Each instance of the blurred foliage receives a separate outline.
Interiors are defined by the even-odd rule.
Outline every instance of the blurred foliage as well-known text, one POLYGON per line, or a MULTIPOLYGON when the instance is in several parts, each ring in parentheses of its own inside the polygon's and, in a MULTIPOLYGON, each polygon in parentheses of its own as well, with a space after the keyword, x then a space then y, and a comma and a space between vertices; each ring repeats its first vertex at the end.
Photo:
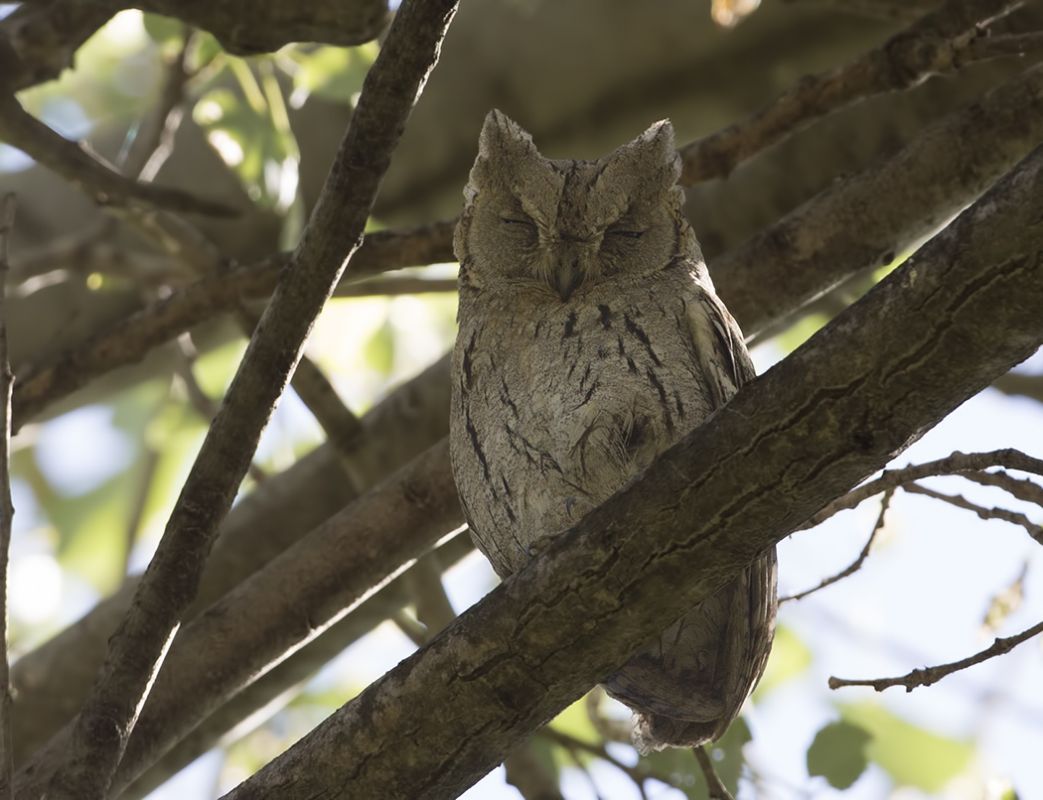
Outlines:
POLYGON ((792 629, 784 625, 777 625, 774 641, 767 665, 753 696, 755 702, 759 702, 767 695, 780 686, 804 674, 813 661, 812 652, 792 629))
POLYGON ((898 785, 915 787, 927 792, 939 792, 953 779, 965 771, 971 763, 974 755, 974 745, 969 741, 944 736, 913 724, 897 716, 879 703, 869 701, 855 704, 841 704, 839 707, 843 720, 866 731, 872 738, 865 748, 869 758, 883 769, 898 785))

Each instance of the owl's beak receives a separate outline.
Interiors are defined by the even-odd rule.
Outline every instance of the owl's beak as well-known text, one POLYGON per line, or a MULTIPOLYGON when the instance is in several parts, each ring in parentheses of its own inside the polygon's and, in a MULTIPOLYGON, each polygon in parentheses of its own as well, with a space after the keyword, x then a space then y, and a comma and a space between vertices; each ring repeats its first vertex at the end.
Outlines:
POLYGON ((566 262, 555 271, 550 282, 551 286, 561 298, 563 302, 568 301, 575 290, 582 284, 584 276, 577 262, 570 263, 566 262))

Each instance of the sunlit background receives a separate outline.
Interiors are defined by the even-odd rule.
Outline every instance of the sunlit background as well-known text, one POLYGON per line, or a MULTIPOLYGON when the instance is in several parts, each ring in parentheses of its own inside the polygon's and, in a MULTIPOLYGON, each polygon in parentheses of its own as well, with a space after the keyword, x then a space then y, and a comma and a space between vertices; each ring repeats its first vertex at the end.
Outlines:
MULTIPOLYGON (((1019 527, 899 491, 865 567, 841 583, 781 608, 776 646, 767 672, 725 754, 730 765, 740 745, 744 764, 741 796, 769 798, 1014 798, 1043 797, 1043 642, 1032 640, 1009 654, 915 691, 827 690, 827 676, 884 677, 966 656, 1043 618, 1043 552, 1019 527), (811 773, 824 759, 834 785, 855 781, 843 791, 811 773)), ((205 432, 205 423, 178 382, 163 378, 136 385, 113 403, 90 405, 22 430, 14 441, 14 537, 10 570, 11 648, 15 658, 59 631, 146 564, 205 432)), ((204 35, 194 57, 208 66, 195 84, 192 114, 224 161, 235 169, 254 200, 285 215, 284 239, 291 242, 304 221, 297 192, 299 153, 285 114, 315 93, 349 104, 356 97, 377 45, 353 49, 289 46, 270 58, 245 60, 227 57, 204 35)), ((454 336, 455 295, 443 294, 339 299, 328 304, 308 345, 308 353, 329 375, 344 401, 359 414, 447 351, 454 336)), ((149 108, 162 73, 160 54, 176 42, 179 26, 126 10, 81 48, 75 72, 19 96, 28 110, 68 137, 85 138, 95 126, 139 118, 149 108)), ((153 798, 215 797, 243 780, 413 650, 414 644, 388 621, 325 667, 290 703, 235 742, 210 752, 154 794, 153 798)), ((987 390, 967 403, 897 459, 896 465, 920 462, 950 454, 1012 447, 1043 456, 1043 404, 987 390)), ((881 500, 875 498, 813 530, 793 536, 780 547, 780 589, 783 596, 812 586, 854 560, 873 528, 881 500)), ((254 460, 262 470, 275 474, 323 440, 319 427, 292 391, 283 399, 254 460)), ((568 800, 640 798, 636 785, 621 769, 583 754, 580 767, 564 749, 547 746, 568 800)), ((460 613, 494 586, 497 579, 479 554, 473 554, 446 573, 446 588, 456 611, 460 613)), ((236 340, 201 355, 195 365, 199 384, 211 398, 220 398, 246 345, 236 340)), ((927 484, 982 504, 1020 510, 1042 524, 1040 511, 993 490, 951 477, 927 484)), ((753 351, 759 372, 785 356, 826 320, 813 316, 753 351)), ((601 741, 580 702, 553 723, 562 731, 593 744, 601 741)), ((516 798, 500 768, 471 789, 466 798, 516 798)), ((659 756, 650 763, 668 774, 697 775, 690 753, 659 756)), ((0 179, 32 164, 22 153, 0 144, 0 179)), ((686 791, 652 782, 649 798, 698 797, 702 787, 686 791)), ((638 755, 624 744, 608 744, 610 753, 624 764, 635 765, 638 755)), ((436 265, 417 274, 451 278, 456 265, 436 265)), ((83 276, 95 291, 106 291, 108 276, 83 276)), ((1039 354, 1019 369, 1043 373, 1039 354)), ((625 710, 604 699, 605 712, 624 716, 625 710)))

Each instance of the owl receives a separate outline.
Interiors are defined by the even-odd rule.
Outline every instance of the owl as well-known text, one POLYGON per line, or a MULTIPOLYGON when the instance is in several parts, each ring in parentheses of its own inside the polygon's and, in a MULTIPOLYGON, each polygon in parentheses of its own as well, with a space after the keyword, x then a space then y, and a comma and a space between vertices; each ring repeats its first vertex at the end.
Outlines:
MULTIPOLYGON (((710 417, 755 373, 738 326, 716 295, 695 236, 683 213, 684 193, 677 183, 680 167, 669 122, 658 122, 636 139, 597 161, 544 159, 529 135, 503 114, 493 110, 485 121, 454 241, 459 263, 459 329, 452 360, 450 451, 459 497, 475 543, 502 577, 520 569, 553 536, 568 529, 649 466, 656 456, 710 417)), ((649 643, 604 683, 607 692, 636 711, 635 742, 642 750, 692 746, 718 738, 729 726, 763 670, 772 641, 776 606, 775 551, 764 554, 726 587, 697 605, 661 634, 650 630, 649 643)))

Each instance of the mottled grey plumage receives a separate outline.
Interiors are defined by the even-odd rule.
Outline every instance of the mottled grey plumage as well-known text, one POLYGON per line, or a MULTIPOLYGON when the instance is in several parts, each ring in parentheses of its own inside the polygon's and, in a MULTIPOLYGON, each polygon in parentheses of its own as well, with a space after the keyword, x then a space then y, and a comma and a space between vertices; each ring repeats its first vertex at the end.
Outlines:
MULTIPOLYGON (((501 576, 519 569, 539 548, 539 540, 569 528, 645 468, 661 452, 708 417, 754 374, 739 328, 715 294, 694 235, 683 214, 683 191, 675 184, 680 171, 669 122, 662 122, 600 161, 550 161, 539 155, 527 133, 495 110, 485 122, 454 244, 460 268, 459 332, 453 358, 451 456, 460 497, 474 539, 501 576)), ((695 744, 721 736, 762 672, 771 644, 775 613, 775 555, 768 552, 723 590, 694 608, 604 682, 608 692, 638 712, 636 741, 644 749, 695 744)))

